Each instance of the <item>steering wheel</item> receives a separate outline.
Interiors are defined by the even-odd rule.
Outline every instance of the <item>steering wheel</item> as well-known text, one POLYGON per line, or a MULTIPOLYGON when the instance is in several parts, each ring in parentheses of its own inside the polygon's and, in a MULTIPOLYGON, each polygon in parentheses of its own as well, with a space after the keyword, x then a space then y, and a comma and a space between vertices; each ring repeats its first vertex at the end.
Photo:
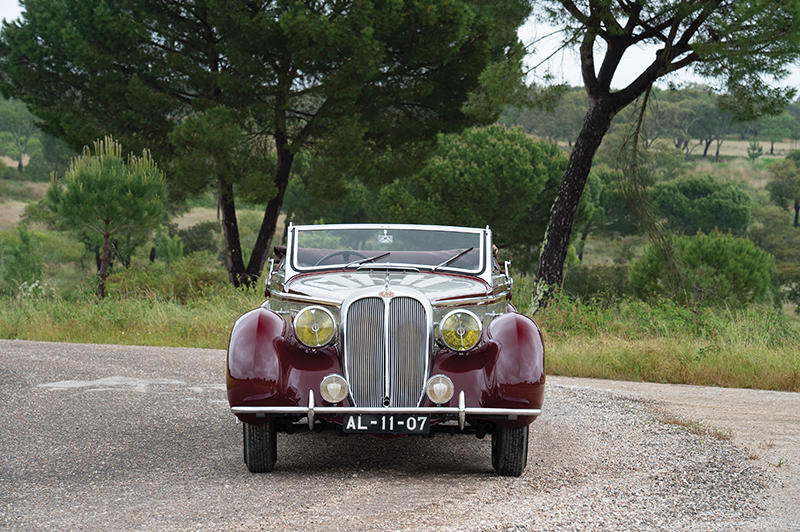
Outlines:
POLYGON ((347 260, 351 256, 363 258, 368 258, 368 256, 360 252, 352 250, 338 250, 324 256, 317 261, 314 265, 315 266, 321 265, 325 261, 333 257, 338 255, 342 255, 342 259, 346 262, 351 262, 347 260))

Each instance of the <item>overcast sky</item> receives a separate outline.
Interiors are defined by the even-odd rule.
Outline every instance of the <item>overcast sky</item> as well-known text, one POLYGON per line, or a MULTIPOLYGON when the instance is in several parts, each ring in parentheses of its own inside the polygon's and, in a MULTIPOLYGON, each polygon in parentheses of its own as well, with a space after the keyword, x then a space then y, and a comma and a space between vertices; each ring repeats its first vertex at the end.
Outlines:
MULTIPOLYGON (((567 83, 574 86, 582 85, 578 54, 576 50, 564 50, 558 52, 548 61, 536 69, 536 75, 540 76, 549 71, 554 77, 554 81, 567 83)), ((653 58, 654 48, 640 47, 627 51, 612 83, 613 87, 619 88, 633 80, 653 58)), ((555 35, 536 44, 534 52, 526 60, 527 65, 531 67, 540 63, 558 48, 560 35, 555 35)), ((553 28, 531 20, 521 27, 518 33, 523 43, 527 44, 538 38, 553 32, 553 28)), ((22 9, 16 0, 0 0, 0 18, 10 20, 20 17, 22 9)), ((679 84, 692 81, 703 82, 701 78, 692 75, 691 70, 683 69, 660 81, 663 86, 670 81, 679 84)), ((791 75, 780 83, 800 88, 800 67, 796 66, 791 69, 791 75)))

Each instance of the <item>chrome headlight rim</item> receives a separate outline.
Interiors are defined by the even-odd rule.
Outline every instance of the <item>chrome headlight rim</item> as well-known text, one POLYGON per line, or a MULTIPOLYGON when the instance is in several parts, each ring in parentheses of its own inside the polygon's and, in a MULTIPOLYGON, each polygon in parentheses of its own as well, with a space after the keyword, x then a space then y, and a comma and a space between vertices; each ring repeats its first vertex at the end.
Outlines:
POLYGON ((439 336, 446 347, 460 353, 465 353, 480 345, 483 329, 483 324, 479 317, 472 311, 465 309, 454 309, 443 316, 438 327, 439 336), (477 324, 478 338, 474 344, 465 348, 461 348, 450 345, 445 338, 444 332, 442 328, 449 318, 455 314, 464 314, 470 316, 475 322, 477 324))
POLYGON ((331 404, 338 404, 344 401, 350 394, 350 389, 348 381, 341 375, 336 373, 332 373, 325 376, 320 383, 320 394, 325 401, 331 404), (341 381, 336 383, 341 385, 341 389, 340 392, 342 392, 338 398, 330 395, 330 392, 326 385, 332 381, 341 381))
POLYGON ((293 316, 292 325, 295 338, 304 346, 311 349, 317 349, 325 347, 333 343, 337 337, 338 329, 338 324, 332 312, 328 309, 319 305, 309 305, 301 309, 293 316), (314 344, 309 344, 303 341, 297 331, 297 320, 303 314, 312 310, 321 311, 328 316, 332 324, 332 333, 329 339, 325 342, 314 344))

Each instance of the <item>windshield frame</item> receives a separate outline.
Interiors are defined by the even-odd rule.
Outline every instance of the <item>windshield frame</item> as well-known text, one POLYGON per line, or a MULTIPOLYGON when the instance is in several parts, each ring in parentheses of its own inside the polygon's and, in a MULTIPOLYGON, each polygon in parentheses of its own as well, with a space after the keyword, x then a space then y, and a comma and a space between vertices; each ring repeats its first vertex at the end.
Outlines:
POLYGON ((423 271, 456 273, 483 278, 487 272, 490 261, 487 256, 487 250, 491 249, 491 232, 487 226, 486 229, 451 226, 404 224, 321 224, 319 225, 289 225, 287 239, 288 249, 286 265, 286 280, 298 274, 330 270, 357 269, 355 268, 345 268, 346 264, 334 264, 315 266, 300 266, 298 262, 298 233, 304 231, 361 229, 362 230, 405 230, 453 232, 474 234, 478 237, 480 262, 477 268, 461 268, 457 266, 443 266, 433 270, 437 266, 412 263, 378 262, 362 265, 362 269, 382 270, 391 269, 416 269, 423 271))

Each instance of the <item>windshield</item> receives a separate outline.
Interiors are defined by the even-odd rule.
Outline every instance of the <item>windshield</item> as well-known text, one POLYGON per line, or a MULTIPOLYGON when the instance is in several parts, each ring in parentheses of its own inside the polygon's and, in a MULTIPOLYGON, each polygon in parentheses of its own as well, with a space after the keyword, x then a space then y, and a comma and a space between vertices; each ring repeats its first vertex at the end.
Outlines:
POLYGON ((366 227, 320 226, 297 226, 295 230, 292 254, 292 263, 297 270, 326 269, 332 268, 379 269, 390 266, 462 271, 470 273, 480 273, 483 269, 483 231, 479 229, 445 228, 418 228, 383 226, 366 227))

